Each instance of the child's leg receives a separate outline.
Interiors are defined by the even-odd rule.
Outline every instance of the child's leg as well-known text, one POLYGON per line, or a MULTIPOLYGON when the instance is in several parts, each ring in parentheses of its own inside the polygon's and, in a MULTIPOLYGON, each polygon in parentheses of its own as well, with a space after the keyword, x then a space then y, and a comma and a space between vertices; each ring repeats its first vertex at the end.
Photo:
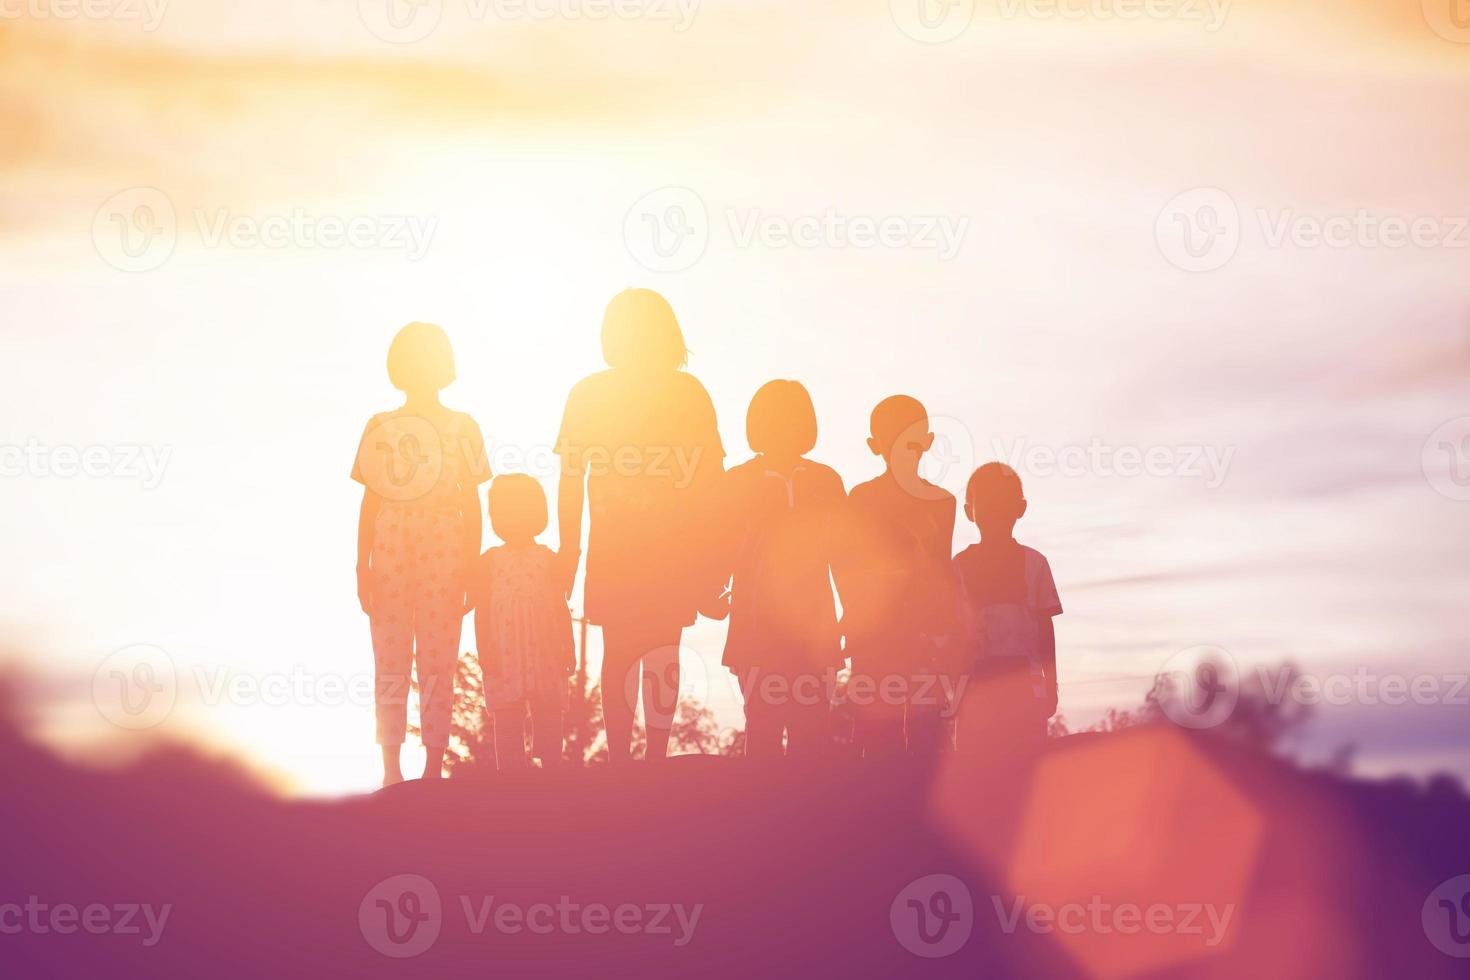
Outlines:
POLYGON ((747 758, 762 760, 779 757, 782 753, 781 741, 783 721, 775 705, 767 703, 768 692, 760 685, 761 673, 757 668, 744 673, 742 687, 745 696, 744 711, 746 721, 745 750, 747 758))
POLYGON ((559 702, 552 698, 544 698, 530 702, 535 754, 541 760, 543 769, 548 770, 557 768, 562 761, 563 747, 563 720, 559 702))
POLYGON ((604 653, 600 680, 602 707, 610 765, 616 765, 630 760, 633 721, 639 684, 637 671, 640 663, 634 631, 627 627, 608 624, 603 627, 604 653))
POLYGON ((794 758, 810 759, 822 756, 830 742, 830 706, 824 698, 810 703, 804 701, 792 704, 787 714, 787 755, 794 758))
POLYGON ((638 697, 642 692, 647 742, 647 759, 654 760, 666 757, 677 700, 679 673, 677 649, 682 627, 655 631, 635 624, 608 624, 603 626, 604 656, 601 678, 604 720, 607 734, 610 763, 617 764, 630 759, 633 719, 638 697))
POLYGON ((926 757, 936 756, 941 750, 943 739, 943 724, 940 708, 923 700, 908 704, 905 711, 905 730, 907 749, 910 754, 926 757))
POLYGON ((643 658, 642 693, 647 745, 646 760, 659 761, 667 758, 670 739, 677 713, 680 675, 679 644, 682 628, 675 627, 649 637, 643 658))
POLYGON ((423 743, 427 753, 425 778, 436 778, 442 774, 442 761, 451 733, 455 680, 456 652, 459 638, 458 629, 452 636, 440 620, 419 633, 415 661, 420 691, 419 702, 423 743))
POLYGON ((406 733, 408 699, 412 650, 411 621, 407 612, 388 607, 385 599, 378 599, 371 622, 371 632, 374 655, 376 739, 382 750, 385 786, 404 781, 399 758, 406 733))
POLYGON ((423 741, 427 754, 425 778, 442 776, 442 760, 451 735, 456 670, 464 617, 463 591, 459 559, 454 551, 459 524, 457 518, 435 516, 420 545, 421 550, 413 563, 415 656, 420 692, 420 710, 423 741))
POLYGON ((849 683, 849 698, 854 718, 854 740, 865 759, 885 761, 902 756, 904 749, 904 721, 905 703, 903 698, 895 700, 893 686, 889 680, 892 675, 875 669, 862 669, 855 663, 849 683))
POLYGON ((906 733, 908 751, 912 754, 922 756, 933 756, 938 754, 943 746, 945 729, 943 688, 937 670, 927 669, 916 673, 909 679, 907 704, 905 708, 906 733))
POLYGON ((524 770, 528 765, 525 740, 525 727, 526 705, 523 701, 515 704, 498 708, 494 711, 494 744, 498 769, 503 772, 524 770))

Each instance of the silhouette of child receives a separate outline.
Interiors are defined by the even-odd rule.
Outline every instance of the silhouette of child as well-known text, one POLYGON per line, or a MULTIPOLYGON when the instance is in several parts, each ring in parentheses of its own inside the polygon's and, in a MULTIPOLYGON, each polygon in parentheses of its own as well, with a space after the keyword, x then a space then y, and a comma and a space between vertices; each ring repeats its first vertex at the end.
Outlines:
POLYGON ((486 707, 494 716, 496 757, 501 771, 525 769, 529 764, 525 742, 525 721, 528 707, 531 713, 535 752, 546 769, 560 764, 562 753, 562 719, 568 703, 568 675, 576 668, 571 620, 566 598, 566 568, 553 550, 535 541, 548 525, 547 500, 539 483, 528 475, 516 474, 497 477, 490 486, 488 506, 492 530, 504 543, 483 553, 472 576, 471 588, 477 652, 483 675, 486 707))
POLYGON ((403 407, 373 416, 361 437, 351 477, 365 486, 359 520, 357 576, 360 605, 370 619, 375 664, 377 740, 382 750, 385 786, 402 781, 401 746, 405 739, 410 671, 416 667, 419 682, 423 740, 427 753, 425 777, 439 777, 449 736, 457 654, 465 610, 466 574, 479 551, 482 529, 477 487, 491 476, 481 432, 472 417, 441 405, 438 393, 455 380, 455 363, 449 340, 439 326, 417 322, 404 327, 391 343, 387 363, 389 378, 406 395, 403 407))
POLYGON ((648 762, 666 759, 679 698, 679 645, 683 629, 695 623, 700 606, 716 592, 711 571, 712 537, 708 513, 724 470, 724 453, 713 404, 703 384, 684 369, 689 355, 679 322, 666 298, 648 289, 632 289, 615 295, 604 314, 601 343, 608 369, 583 378, 569 393, 556 446, 563 466, 558 491, 560 547, 571 580, 579 563, 584 511, 589 521, 583 596, 586 620, 601 627, 603 642, 601 685, 610 765, 630 762, 634 719, 641 695, 648 762))
POLYGON ((816 442, 817 421, 809 393, 799 382, 779 380, 767 383, 752 397, 747 416, 747 440, 756 457, 726 472, 717 522, 728 537, 721 548, 733 583, 730 590, 730 624, 722 662, 740 679, 745 698, 746 754, 754 759, 783 756, 783 736, 790 756, 817 756, 829 741, 830 689, 844 664, 830 574, 838 514, 846 493, 837 471, 806 458, 816 442))
POLYGON ((1058 699, 1054 617, 1063 613, 1047 558, 1037 551, 1019 544, 1013 537, 1015 524, 1028 510, 1020 478, 1012 468, 1001 463, 988 463, 976 470, 967 484, 965 515, 977 525, 983 538, 952 559, 961 611, 961 632, 965 647, 973 656, 973 681, 966 704, 963 738, 1002 747, 1021 741, 1036 743, 1045 738, 1047 721, 1057 711, 1058 699))
POLYGON ((948 568, 956 509, 954 495, 922 478, 918 465, 935 440, 924 405, 909 396, 893 396, 882 401, 871 414, 869 448, 886 462, 883 474, 852 489, 846 505, 841 555, 833 567, 844 610, 842 626, 853 670, 846 695, 855 717, 855 740, 865 756, 878 759, 908 750, 926 755, 938 750, 942 736, 941 711, 944 703, 936 669, 936 642, 952 630, 953 609, 948 568))

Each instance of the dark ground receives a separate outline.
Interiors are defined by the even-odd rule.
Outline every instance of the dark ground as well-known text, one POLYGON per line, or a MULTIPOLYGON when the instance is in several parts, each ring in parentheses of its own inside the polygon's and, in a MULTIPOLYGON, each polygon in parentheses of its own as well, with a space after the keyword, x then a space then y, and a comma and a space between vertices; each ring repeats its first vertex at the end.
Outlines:
MULTIPOLYGON (((1315 977, 1432 978, 1470 975, 1470 959, 1452 958, 1433 946, 1420 914, 1437 884, 1470 871, 1470 801, 1451 781, 1369 783, 1305 771, 1251 750, 1162 728, 1055 741, 1042 761, 1001 766, 953 756, 938 770, 755 770, 738 760, 690 756, 620 774, 592 768, 547 778, 409 783, 372 796, 333 803, 282 802, 234 771, 182 751, 162 751, 121 772, 71 769, 9 729, 0 733, 0 764, 7 786, 0 798, 0 902, 172 906, 160 939, 147 948, 142 935, 22 930, 0 936, 0 975, 7 977, 583 976, 638 977, 1315 977), (1116 927, 1063 933, 1000 925, 1016 893, 1055 906, 1073 902, 1232 906, 1233 916, 1217 947, 1187 929, 1126 934, 1116 927), (473 913, 487 896, 500 902, 702 906, 686 945, 672 913, 662 924, 670 933, 592 934, 576 924, 544 934, 473 928, 473 913), (933 873, 958 876, 973 902, 973 932, 953 955, 927 959, 912 954, 915 910, 894 898, 913 881, 933 873), (400 913, 415 911, 385 879, 404 873, 426 878, 441 901, 441 915, 420 924, 433 943, 412 959, 385 956, 372 943, 403 952, 387 935, 382 896, 400 913)), ((956 908, 924 898, 932 914, 956 908)))

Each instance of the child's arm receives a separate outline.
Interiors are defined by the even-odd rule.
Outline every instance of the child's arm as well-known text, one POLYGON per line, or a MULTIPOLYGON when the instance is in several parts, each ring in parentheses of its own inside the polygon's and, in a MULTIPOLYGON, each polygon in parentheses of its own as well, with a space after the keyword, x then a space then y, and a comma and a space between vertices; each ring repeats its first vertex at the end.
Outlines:
POLYGON ((483 671, 490 672, 498 670, 498 652, 495 647, 490 616, 491 580, 489 564, 492 560, 488 552, 476 562, 470 578, 469 605, 474 611, 474 627, 477 655, 483 671))
POLYGON ((377 515, 381 505, 381 498, 370 489, 365 488, 359 516, 357 566, 357 583, 359 600, 363 612, 371 615, 372 610, 371 583, 371 556, 374 545, 377 515))
POLYGON ((1050 718, 1056 714, 1059 706, 1059 689, 1056 664, 1056 642, 1053 616, 1042 616, 1040 624, 1040 657, 1044 674, 1047 681, 1048 702, 1047 717, 1050 718))
POLYGON ((711 496, 705 516, 709 530, 708 537, 709 554, 704 556, 705 572, 708 577, 708 594, 701 599, 698 612, 708 618, 718 620, 726 619, 730 611, 729 593, 735 560, 736 550, 739 546, 741 516, 734 482, 727 476, 711 489, 711 496))
POLYGON ((1031 553, 1028 562, 1028 590, 1031 597, 1030 602, 1038 617, 1039 651, 1040 665, 1047 680, 1048 696, 1048 718, 1056 713, 1059 702, 1059 688, 1057 675, 1054 618, 1063 611, 1049 562, 1038 553, 1031 553))
POLYGON ((464 615, 474 608, 475 602, 470 595, 472 578, 475 572, 482 542, 482 522, 479 492, 476 484, 462 489, 460 506, 464 525, 461 563, 463 588, 466 594, 464 615))
POLYGON ((586 476, 581 459, 572 453, 562 457, 561 473, 558 485, 558 517, 559 541, 558 556, 561 566, 561 574, 567 597, 570 598, 579 564, 585 494, 586 476))

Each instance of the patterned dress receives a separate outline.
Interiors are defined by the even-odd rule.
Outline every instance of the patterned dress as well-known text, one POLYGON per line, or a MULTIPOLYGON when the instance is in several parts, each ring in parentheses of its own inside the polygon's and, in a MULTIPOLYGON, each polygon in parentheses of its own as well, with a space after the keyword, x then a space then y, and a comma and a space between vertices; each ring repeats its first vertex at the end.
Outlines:
POLYGON ((525 545, 508 545, 492 548, 482 556, 473 583, 477 648, 483 674, 487 708, 491 711, 528 702, 564 711, 568 701, 568 674, 576 667, 571 619, 554 551, 535 543, 525 545))
POLYGON ((454 695, 454 676, 464 613, 464 518, 459 509, 465 492, 491 477, 479 428, 468 415, 447 412, 433 420, 399 411, 374 416, 363 434, 351 476, 380 498, 371 558, 371 634, 374 653, 377 742, 397 746, 405 741, 411 670, 416 668, 420 689, 420 711, 424 746, 440 749, 448 744, 454 695))

